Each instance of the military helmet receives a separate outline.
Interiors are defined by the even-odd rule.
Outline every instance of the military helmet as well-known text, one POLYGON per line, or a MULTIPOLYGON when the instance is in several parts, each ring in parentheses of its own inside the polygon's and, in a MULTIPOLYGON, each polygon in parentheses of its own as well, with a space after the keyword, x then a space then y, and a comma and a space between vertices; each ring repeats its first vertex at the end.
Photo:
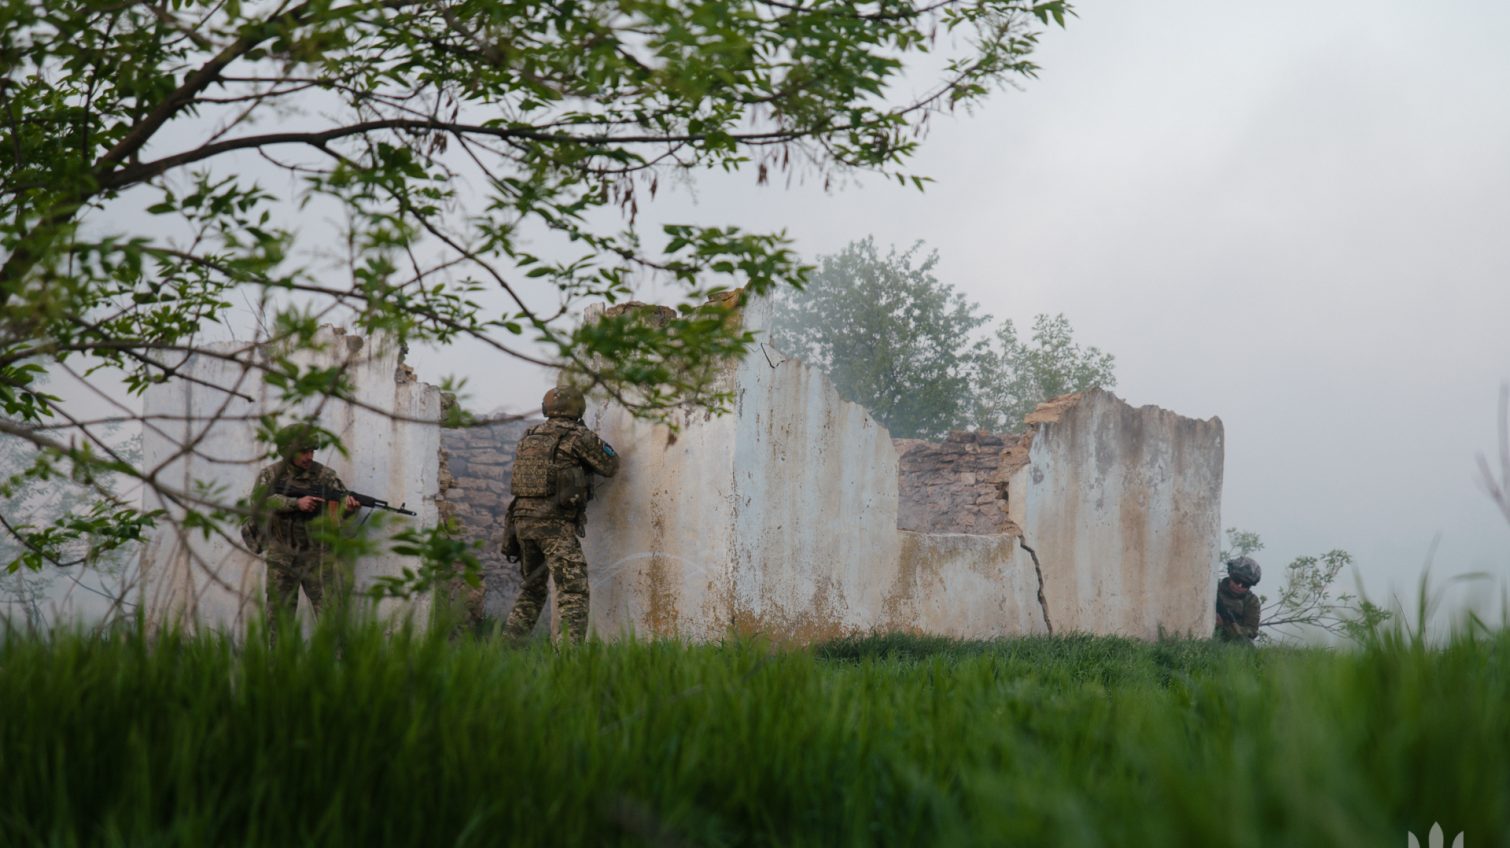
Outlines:
POLYGON ((1231 578, 1251 586, 1259 583, 1262 575, 1262 570, 1258 563, 1250 557, 1242 556, 1229 560, 1226 564, 1228 573, 1231 578))
POLYGON ((282 457, 289 458, 302 451, 318 449, 321 445, 320 433, 317 427, 309 423, 293 423, 280 428, 274 435, 274 442, 277 453, 282 457))
POLYGON ((545 393, 542 403, 542 414, 548 418, 561 417, 579 419, 586 413, 586 399, 580 390, 569 386, 552 388, 545 393))

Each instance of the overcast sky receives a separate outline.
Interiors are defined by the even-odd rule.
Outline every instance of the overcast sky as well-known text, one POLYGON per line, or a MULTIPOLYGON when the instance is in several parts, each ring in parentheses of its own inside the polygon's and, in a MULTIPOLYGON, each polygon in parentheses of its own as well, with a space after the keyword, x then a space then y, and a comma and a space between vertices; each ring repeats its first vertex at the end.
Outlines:
MULTIPOLYGON (((1477 483, 1476 455, 1495 457, 1498 387, 1510 377, 1510 151, 1510 4, 1497 0, 1218 3, 1081 0, 1069 28, 1046 35, 1038 56, 1041 78, 996 95, 974 115, 937 119, 914 170, 937 180, 924 194, 875 177, 827 193, 817 185, 756 187, 753 174, 701 177, 693 190, 661 194, 640 223, 693 221, 787 230, 810 258, 867 235, 902 247, 918 239, 940 252, 939 275, 995 316, 1026 325, 1040 312, 1065 312, 1081 340, 1116 354, 1119 396, 1196 417, 1220 416, 1228 434, 1223 524, 1259 532, 1268 546, 1259 558, 1276 578, 1291 558, 1339 547, 1354 553, 1371 596, 1410 596, 1430 554, 1434 584, 1467 572, 1487 572, 1489 581, 1450 590, 1453 606, 1472 591, 1498 619, 1500 593, 1510 577, 1510 529, 1477 483)), ((418 353, 422 373, 467 375, 475 409, 536 405, 545 378, 451 351, 418 353)))

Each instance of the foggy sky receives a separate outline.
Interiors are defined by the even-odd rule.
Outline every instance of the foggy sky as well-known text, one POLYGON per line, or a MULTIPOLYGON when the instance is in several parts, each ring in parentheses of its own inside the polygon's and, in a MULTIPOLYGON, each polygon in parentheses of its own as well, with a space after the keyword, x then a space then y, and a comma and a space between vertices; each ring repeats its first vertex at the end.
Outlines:
MULTIPOLYGON (((901 247, 919 239, 941 253, 938 275, 994 315, 1026 327, 1037 312, 1065 312, 1082 341, 1116 354, 1119 395, 1136 405, 1153 404, 1195 417, 1221 416, 1227 437, 1223 523, 1261 533, 1270 590, 1291 558, 1341 547, 1357 556, 1364 585, 1377 601, 1397 593, 1409 604, 1435 538, 1433 584, 1466 572, 1488 572, 1490 581, 1453 586, 1447 601, 1455 607, 1470 588, 1495 618, 1510 569, 1510 529, 1476 483, 1475 455, 1495 457, 1498 389, 1510 376, 1510 226, 1510 5, 1497 2, 1273 2, 1256 4, 1082 0, 1067 30, 1048 33, 1039 52, 1040 78, 995 95, 977 114, 938 118, 912 170, 937 180, 924 194, 875 177, 825 193, 820 182, 756 187, 753 173, 699 177, 694 191, 666 192, 642 211, 641 223, 690 222, 788 230, 809 259, 867 235, 901 247)), ((415 354, 422 373, 469 376, 473 409, 530 409, 547 383, 543 374, 451 351, 415 354)))

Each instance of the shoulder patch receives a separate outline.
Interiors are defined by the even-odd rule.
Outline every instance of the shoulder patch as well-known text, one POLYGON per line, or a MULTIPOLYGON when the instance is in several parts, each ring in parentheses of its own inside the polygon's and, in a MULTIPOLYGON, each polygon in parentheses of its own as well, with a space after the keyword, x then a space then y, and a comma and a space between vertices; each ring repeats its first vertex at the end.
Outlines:
POLYGON ((608 442, 602 441, 602 448, 605 454, 610 457, 616 456, 616 452, 608 442))

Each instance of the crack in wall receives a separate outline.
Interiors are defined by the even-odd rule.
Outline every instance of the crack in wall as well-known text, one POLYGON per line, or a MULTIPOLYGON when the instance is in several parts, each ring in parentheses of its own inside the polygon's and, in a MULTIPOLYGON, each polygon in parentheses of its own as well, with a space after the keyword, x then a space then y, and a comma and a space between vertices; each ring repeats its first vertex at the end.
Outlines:
POLYGON ((1023 535, 1019 534, 1017 537, 1019 545, 1028 552, 1034 563, 1038 583, 1037 596, 1048 635, 1053 635, 1054 631, 1048 610, 1044 588, 1044 580, 1040 562, 1035 550, 1027 544, 1023 535))

